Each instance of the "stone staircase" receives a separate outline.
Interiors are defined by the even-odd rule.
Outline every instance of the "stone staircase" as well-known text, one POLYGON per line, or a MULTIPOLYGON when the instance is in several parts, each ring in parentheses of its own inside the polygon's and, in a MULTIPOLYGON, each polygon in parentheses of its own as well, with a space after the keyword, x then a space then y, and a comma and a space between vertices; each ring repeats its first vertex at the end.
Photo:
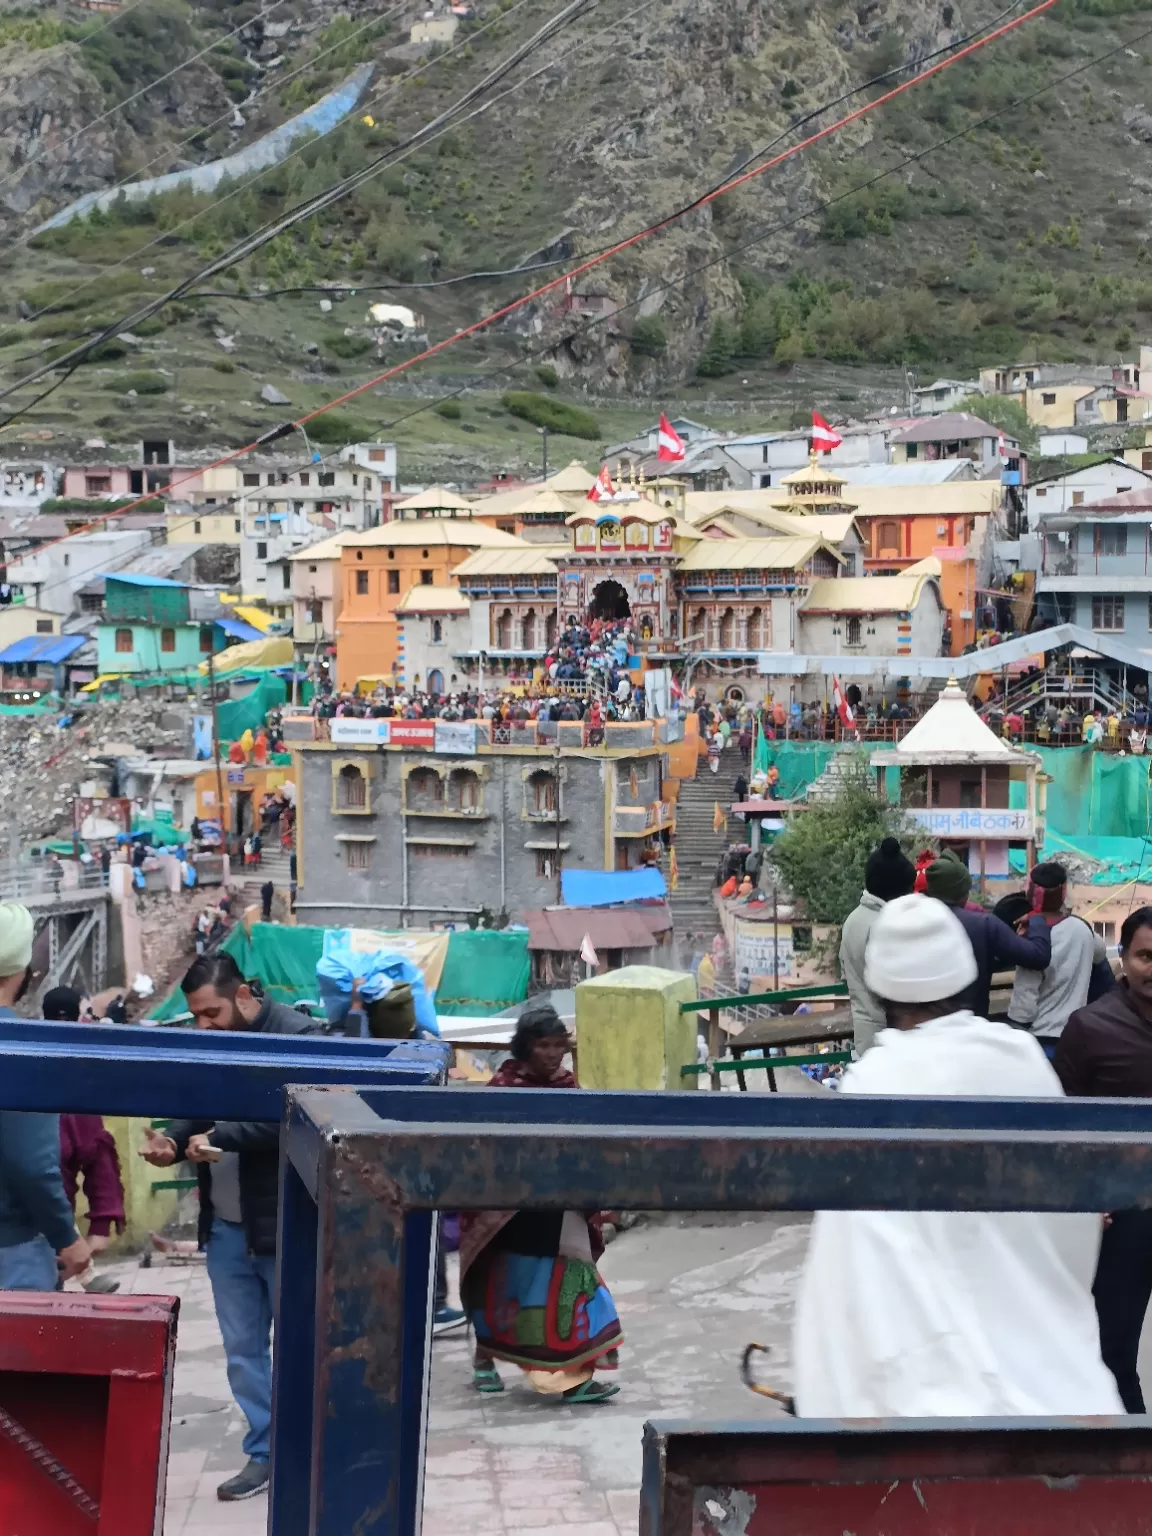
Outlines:
POLYGON ((719 858, 731 841, 739 841, 743 833, 730 816, 727 835, 713 831, 714 810, 717 800, 726 809, 732 802, 732 783, 742 767, 738 748, 733 744, 721 756, 719 772, 713 776, 703 759, 699 760, 696 777, 681 781, 676 818, 676 845, 678 868, 678 889, 668 897, 677 941, 684 945, 688 934, 704 934, 706 944, 720 931, 720 922, 712 896, 714 876, 719 858))
POLYGON ((838 746, 822 772, 808 787, 805 798, 809 801, 825 801, 833 799, 843 788, 856 781, 861 769, 861 747, 853 743, 838 746))
POLYGON ((265 839, 260 867, 245 869, 242 864, 236 872, 242 879, 240 894, 242 907, 261 903, 261 887, 270 879, 278 892, 288 893, 290 884, 290 850, 282 849, 278 841, 265 839))

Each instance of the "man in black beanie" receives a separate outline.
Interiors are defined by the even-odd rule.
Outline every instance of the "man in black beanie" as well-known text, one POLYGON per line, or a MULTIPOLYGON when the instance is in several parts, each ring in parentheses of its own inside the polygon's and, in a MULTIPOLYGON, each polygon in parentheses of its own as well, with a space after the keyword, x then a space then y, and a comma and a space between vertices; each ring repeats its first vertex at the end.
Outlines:
POLYGON ((946 849, 925 871, 926 893, 952 907, 968 935, 977 963, 978 977, 970 990, 967 1005, 979 1018, 989 1017, 991 978, 997 970, 1015 967, 1041 974, 1050 963, 1052 951, 1049 929, 1039 912, 1034 910, 1028 917, 1026 932, 1022 935, 993 913, 965 906, 972 886, 968 866, 950 849, 946 849))
POLYGON ((1008 1015, 1010 1023, 1033 1031, 1051 1059, 1057 1041, 1072 1013, 1086 1005, 1094 966, 1107 959, 1105 947, 1086 922, 1065 911, 1067 873, 1063 865, 1053 860, 1036 865, 1030 872, 1027 892, 1033 913, 1039 913, 1050 933, 1051 961, 1042 973, 1021 969, 1017 973, 1008 1015))
POLYGON ((896 837, 886 837, 870 855, 865 866, 865 888, 858 905, 848 916, 843 924, 839 957, 842 976, 848 987, 856 1055, 860 1056, 871 1046, 877 1031, 886 1027, 884 1006, 867 987, 864 978, 865 953, 872 924, 886 902, 912 892, 915 879, 915 868, 902 851, 896 837))

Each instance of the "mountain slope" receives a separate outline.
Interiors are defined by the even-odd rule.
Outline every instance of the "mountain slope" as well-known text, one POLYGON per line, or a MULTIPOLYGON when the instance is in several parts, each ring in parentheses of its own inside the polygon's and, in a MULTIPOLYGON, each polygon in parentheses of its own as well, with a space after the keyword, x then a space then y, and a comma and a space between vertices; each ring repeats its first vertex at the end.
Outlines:
MULTIPOLYGON (((589 274, 576 290, 620 315, 575 317, 549 297, 351 409, 348 426, 392 428, 404 397, 470 385, 458 423, 417 417, 429 453, 462 465, 534 460, 539 444, 514 440, 499 390, 535 382, 533 364, 555 368, 560 394, 598 396, 605 438, 656 392, 691 409, 719 389, 724 419, 786 419, 797 393, 794 372, 839 365, 835 395, 844 405, 873 395, 879 366, 897 388, 904 368, 960 372, 1011 354, 1108 360, 1152 328, 1152 267, 1148 263, 1151 115, 1145 108, 1150 17, 1100 0, 1062 0, 1053 12, 589 274)), ((364 285, 417 282, 597 250, 697 196, 816 107, 883 70, 919 59, 994 18, 994 9, 917 1, 606 0, 518 72, 521 79, 547 58, 555 67, 255 255, 213 297, 175 306, 136 343, 84 367, 31 418, 65 434, 97 421, 110 436, 132 435, 178 397, 189 439, 236 441, 263 422, 255 401, 264 378, 310 409, 378 368, 361 296, 321 312, 317 293, 258 298, 259 292, 331 281, 364 285), (144 365, 160 378, 162 402, 129 395, 125 381, 144 365), (235 342, 222 356, 216 332, 235 342)), ((150 0, 93 38, 63 10, 36 18, 50 46, 32 47, 27 17, 0 22, 0 148, 16 166, 45 142, 42 102, 57 91, 49 132, 61 147, 0 188, 13 248, 6 259, 10 327, 0 335, 0 366, 11 380, 31 352, 130 309, 271 216, 361 166, 441 111, 556 11, 546 0, 505 0, 462 25, 445 56, 414 63, 404 39, 423 7, 342 11, 284 0, 261 20, 253 7, 150 0), (24 243, 34 222, 75 195, 147 165, 147 175, 218 156, 288 117, 366 59, 378 66, 368 97, 347 124, 247 185, 208 200, 177 193, 24 243), (127 110, 63 143, 98 112, 215 38, 216 49, 127 110), (132 48, 109 46, 135 20, 132 48)), ((510 277, 393 295, 421 310, 434 340, 528 289, 531 280, 510 277)))

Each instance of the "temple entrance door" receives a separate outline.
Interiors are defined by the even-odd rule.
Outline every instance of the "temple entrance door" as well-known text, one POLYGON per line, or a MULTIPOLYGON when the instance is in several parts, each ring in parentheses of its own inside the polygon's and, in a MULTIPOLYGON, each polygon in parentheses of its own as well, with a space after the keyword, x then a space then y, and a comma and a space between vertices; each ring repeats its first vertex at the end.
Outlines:
POLYGON ((589 618, 605 621, 613 621, 630 617, 631 609, 627 593, 622 585, 614 579, 607 579, 595 585, 589 608, 589 618))

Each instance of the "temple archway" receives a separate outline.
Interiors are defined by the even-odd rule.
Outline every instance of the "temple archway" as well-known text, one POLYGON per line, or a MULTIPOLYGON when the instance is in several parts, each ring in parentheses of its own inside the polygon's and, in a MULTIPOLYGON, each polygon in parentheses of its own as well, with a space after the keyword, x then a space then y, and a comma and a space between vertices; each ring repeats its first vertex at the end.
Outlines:
POLYGON ((612 621, 631 617, 631 608, 626 589, 617 581, 610 578, 598 583, 593 590, 589 607, 589 618, 605 621, 612 621))

